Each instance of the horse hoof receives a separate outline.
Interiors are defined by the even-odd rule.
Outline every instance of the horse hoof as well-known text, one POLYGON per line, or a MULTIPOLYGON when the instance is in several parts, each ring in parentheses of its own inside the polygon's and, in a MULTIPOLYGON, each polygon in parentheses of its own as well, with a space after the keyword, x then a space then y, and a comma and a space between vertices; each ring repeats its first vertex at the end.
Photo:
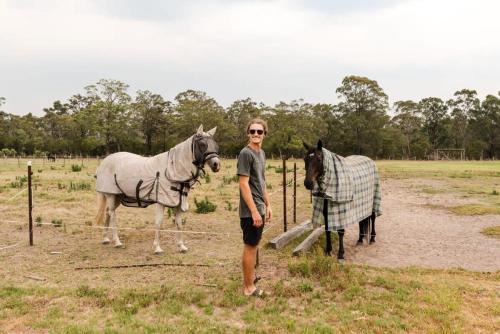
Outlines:
POLYGON ((370 239, 369 245, 370 244, 371 244, 375 243, 375 239, 370 239))
POLYGON ((358 240, 356 244, 358 246, 363 244, 363 241, 358 240))
POLYGON ((343 264, 345 261, 345 259, 343 258, 339 259, 337 259, 339 264, 343 264))
POLYGON ((121 243, 115 243, 114 248, 123 248, 123 244, 121 243))
POLYGON ((108 239, 103 239, 102 243, 103 245, 107 245, 110 244, 110 240, 108 239))
POLYGON ((331 251, 325 251, 325 256, 330 256, 328 257, 332 256, 331 251))
POLYGON ((158 249, 154 251, 155 256, 156 255, 160 255, 164 254, 164 250, 160 249, 158 249))

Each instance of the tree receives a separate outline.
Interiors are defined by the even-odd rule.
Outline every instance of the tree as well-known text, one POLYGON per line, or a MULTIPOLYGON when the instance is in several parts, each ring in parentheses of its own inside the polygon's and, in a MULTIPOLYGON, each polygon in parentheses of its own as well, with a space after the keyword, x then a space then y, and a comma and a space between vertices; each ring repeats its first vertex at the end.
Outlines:
POLYGON ((423 128, 429 139, 432 149, 443 147, 448 144, 449 135, 448 134, 449 117, 447 113, 448 111, 447 105, 439 98, 431 97, 422 99, 419 103, 418 106, 424 118, 423 128))
POLYGON ((204 92, 192 90, 188 90, 178 94, 175 98, 174 113, 172 126, 178 137, 175 143, 184 140, 194 134, 198 126, 202 123, 205 131, 217 126, 217 131, 215 135, 220 147, 220 152, 228 152, 231 147, 233 147, 232 136, 235 132, 235 125, 226 121, 227 118, 224 109, 211 97, 204 92))
POLYGON ((476 138, 482 141, 488 158, 492 159, 500 157, 500 91, 499 93, 499 97, 492 95, 487 95, 485 99, 482 102, 480 108, 474 111, 471 122, 476 134, 476 138))
POLYGON ((382 143, 381 130, 390 118, 387 116, 388 104, 388 98, 378 83, 365 77, 355 76, 348 76, 343 79, 342 84, 336 91, 341 102, 337 106, 341 115, 341 120, 344 133, 345 143, 345 148, 354 153, 375 156, 382 149, 382 143))
POLYGON ((165 126, 168 121, 167 117, 171 110, 170 102, 164 100, 162 96, 146 90, 147 91, 138 91, 135 101, 132 105, 132 116, 135 124, 139 129, 143 136, 145 141, 146 150, 146 154, 151 155, 153 151, 152 147, 154 138, 165 132, 167 127, 165 126))
POLYGON ((129 106, 131 98, 127 92, 128 85, 117 80, 100 79, 97 84, 85 87, 86 92, 88 97, 95 102, 89 107, 92 108, 97 118, 99 129, 99 134, 104 141, 105 149, 106 154, 110 154, 113 149, 120 150, 125 142, 133 138, 130 131, 131 127, 128 120, 129 106))
POLYGON ((469 123, 472 116, 480 107, 480 101, 475 90, 463 89, 454 93, 454 98, 449 100, 447 103, 451 111, 452 120, 451 121, 452 134, 455 143, 455 147, 460 148, 468 148, 468 144, 470 140, 470 136, 469 123))
POLYGON ((391 121, 394 126, 399 129, 405 141, 405 147, 402 151, 403 155, 408 159, 412 156, 412 143, 416 140, 419 135, 422 125, 422 121, 419 108, 417 103, 410 100, 404 101, 398 101, 394 104, 396 113, 396 116, 393 117, 391 121))

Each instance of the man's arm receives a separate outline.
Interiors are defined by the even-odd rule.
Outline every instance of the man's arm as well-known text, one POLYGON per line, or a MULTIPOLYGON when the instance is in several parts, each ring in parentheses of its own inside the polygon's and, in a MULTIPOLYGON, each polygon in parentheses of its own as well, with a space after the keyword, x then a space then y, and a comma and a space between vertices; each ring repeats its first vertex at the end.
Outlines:
POLYGON ((241 194, 251 213, 253 221, 254 226, 259 227, 263 224, 262 218, 258 211, 255 203, 252 196, 249 184, 249 176, 239 175, 239 185, 241 194))
POLYGON ((264 190, 264 199, 266 207, 266 219, 267 221, 271 221, 273 213, 272 212, 271 205, 269 197, 267 190, 267 187, 265 187, 264 190))

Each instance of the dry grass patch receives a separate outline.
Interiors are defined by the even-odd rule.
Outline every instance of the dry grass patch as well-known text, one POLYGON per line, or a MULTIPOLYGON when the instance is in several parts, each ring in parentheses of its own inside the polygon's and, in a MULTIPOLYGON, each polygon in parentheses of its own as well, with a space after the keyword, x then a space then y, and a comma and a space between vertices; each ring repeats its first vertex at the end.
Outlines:
POLYGON ((481 233, 483 233, 485 235, 500 239, 500 226, 491 226, 493 227, 489 227, 482 230, 481 233))

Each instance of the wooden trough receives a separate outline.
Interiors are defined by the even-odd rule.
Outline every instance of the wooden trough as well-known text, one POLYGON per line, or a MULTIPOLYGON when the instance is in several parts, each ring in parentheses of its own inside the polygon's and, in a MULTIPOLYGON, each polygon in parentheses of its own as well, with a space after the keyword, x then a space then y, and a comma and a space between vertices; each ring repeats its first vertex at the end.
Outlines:
POLYGON ((299 225, 281 234, 270 240, 268 244, 275 249, 281 249, 292 240, 298 237, 307 231, 311 229, 312 225, 310 220, 307 220, 299 225))
POLYGON ((324 231, 324 227, 318 227, 300 244, 293 250, 293 254, 294 256, 298 256, 309 250, 316 241, 321 235, 324 231))

